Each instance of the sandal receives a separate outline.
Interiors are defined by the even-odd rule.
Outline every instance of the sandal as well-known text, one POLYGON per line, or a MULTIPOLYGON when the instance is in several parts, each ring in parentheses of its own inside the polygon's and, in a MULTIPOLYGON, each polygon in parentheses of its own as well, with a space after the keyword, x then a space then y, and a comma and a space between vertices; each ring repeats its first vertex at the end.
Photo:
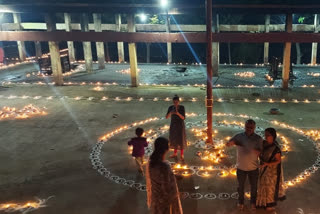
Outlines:
POLYGON ((238 210, 243 211, 244 209, 244 204, 237 204, 237 206, 238 210))
POLYGON ((168 157, 170 158, 177 158, 177 155, 175 154, 173 154, 168 157))
POLYGON ((270 211, 270 212, 275 210, 275 207, 268 207, 267 206, 266 211, 270 211))
POLYGON ((255 204, 251 204, 251 210, 254 211, 256 210, 256 205, 255 204))

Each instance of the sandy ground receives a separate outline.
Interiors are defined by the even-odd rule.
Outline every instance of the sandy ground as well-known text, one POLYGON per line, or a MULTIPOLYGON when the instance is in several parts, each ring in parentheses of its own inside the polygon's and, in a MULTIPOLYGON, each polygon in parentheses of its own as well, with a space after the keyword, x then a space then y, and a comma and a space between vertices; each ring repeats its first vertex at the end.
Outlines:
MULTIPOLYGON (((133 136, 134 128, 122 132, 113 137, 101 147, 100 159, 103 166, 112 174, 107 178, 99 174, 93 167, 89 158, 93 148, 101 136, 121 126, 154 117, 162 118, 171 102, 165 101, 166 96, 170 98, 176 93, 184 99, 183 103, 188 113, 206 114, 204 102, 205 92, 204 87, 190 87, 181 85, 205 83, 199 66, 191 66, 185 74, 178 73, 166 65, 142 65, 140 78, 142 83, 171 84, 178 84, 178 86, 144 86, 137 88, 126 86, 101 86, 101 91, 95 91, 93 85, 56 87, 48 85, 26 84, 5 84, 0 87, 0 107, 8 106, 20 109, 29 103, 46 111, 47 115, 40 115, 25 119, 0 119, 0 180, 0 204, 15 203, 23 204, 34 201, 38 198, 43 199, 51 198, 45 202, 46 206, 32 211, 32 213, 84 213, 107 214, 111 213, 136 214, 148 213, 146 205, 146 192, 122 184, 120 180, 111 176, 116 175, 141 186, 145 184, 144 178, 137 173, 134 161, 130 156, 126 142, 133 136), (190 101, 195 98, 195 102, 190 101)), ((318 118, 319 106, 319 79, 305 75, 294 82, 294 87, 286 91, 276 88, 232 88, 240 84, 253 84, 261 86, 267 83, 262 76, 267 72, 265 68, 252 68, 222 67, 218 83, 227 87, 214 89, 214 98, 223 98, 224 102, 214 102, 214 112, 231 113, 235 115, 244 114, 256 119, 259 130, 271 126, 270 121, 276 120, 304 130, 319 129, 320 123, 318 118), (232 73, 240 72, 249 70, 255 72, 258 78, 249 81, 234 77, 232 73), (269 115, 269 110, 274 107, 280 109, 281 115, 269 115), (304 84, 314 84, 315 88, 300 88, 304 84), (280 103, 280 99, 286 99, 289 103, 280 103), (312 103, 304 103, 304 99, 309 99, 312 103), (267 102, 271 97, 276 103, 267 102), (292 99, 297 99, 300 103, 294 103, 292 99), (261 103, 254 102, 260 98, 261 103)), ((263 210, 238 212, 235 207, 237 201, 231 197, 238 187, 234 176, 204 178, 194 175, 178 181, 179 188, 185 197, 182 201, 184 212, 188 214, 223 213, 268 213, 263 210), (204 197, 208 193, 217 197, 211 200, 204 197)), ((316 162, 318 154, 310 140, 291 130, 276 126, 279 132, 289 140, 290 148, 283 161, 285 172, 285 180, 293 179, 316 162)), ((319 199, 319 171, 315 171, 307 180, 288 189, 287 200, 279 204, 275 213, 320 213, 319 199)), ((66 81, 79 82, 114 82, 130 84, 129 75, 115 72, 117 70, 126 69, 129 65, 107 65, 107 69, 89 74, 80 72, 66 78, 66 81)), ((34 65, 25 65, 14 69, 0 72, 0 80, 8 82, 8 76, 14 77, 22 76, 9 81, 36 83, 42 78, 32 76, 26 78, 26 74, 38 71, 34 65)), ((192 145, 186 151, 186 164, 196 166, 207 164, 194 154, 200 150, 192 145)), ((222 139, 241 131, 237 126, 214 126, 218 131, 216 138, 222 139)), ((191 126, 200 123, 207 118, 200 116, 186 118, 188 141, 196 140, 191 131, 191 126)), ((157 129, 170 123, 162 119, 142 125, 145 130, 157 129)), ((232 166, 235 162, 235 148, 226 149, 229 158, 221 166, 232 166)), ((245 118, 233 117, 220 117, 216 116, 213 122, 230 121, 244 122, 245 118)), ((316 68, 301 68, 301 73, 317 72, 316 68)))

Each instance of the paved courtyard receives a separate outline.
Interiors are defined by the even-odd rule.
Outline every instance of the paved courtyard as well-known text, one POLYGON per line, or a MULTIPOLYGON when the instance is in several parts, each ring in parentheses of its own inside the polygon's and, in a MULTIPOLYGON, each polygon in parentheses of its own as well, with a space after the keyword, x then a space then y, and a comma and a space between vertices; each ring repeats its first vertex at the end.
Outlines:
MULTIPOLYGON (((9 107, 12 114, 6 118, 0 118, 0 193, 0 213, 13 212, 15 207, 17 213, 39 213, 110 214, 108 213, 138 214, 149 213, 146 204, 145 179, 136 170, 134 161, 130 156, 127 141, 134 136, 135 126, 141 126, 147 131, 151 144, 147 151, 147 157, 152 151, 153 138, 160 135, 168 136, 167 127, 170 121, 163 118, 171 102, 171 98, 176 94, 183 98, 182 104, 188 113, 186 121, 189 146, 185 154, 185 163, 178 162, 187 169, 175 169, 189 174, 177 183, 181 193, 183 210, 185 214, 228 213, 268 213, 263 210, 238 212, 236 209, 237 185, 236 179, 232 172, 235 162, 235 148, 225 148, 226 157, 220 163, 214 163, 201 159, 198 154, 205 150, 193 130, 205 128, 206 110, 204 102, 205 94, 205 69, 198 65, 188 66, 185 73, 175 72, 176 65, 142 65, 140 75, 142 86, 137 88, 130 88, 130 76, 120 70, 127 69, 129 65, 108 64, 106 70, 96 70, 91 74, 86 73, 79 68, 79 72, 65 77, 65 81, 73 83, 60 87, 51 86, 51 77, 37 77, 37 65, 30 64, 0 71, 0 108, 9 107), (18 111, 31 103, 35 114, 24 113, 28 118, 17 118, 18 111), (211 166, 213 170, 207 170, 210 176, 202 176, 206 168, 211 166), (163 87, 159 84, 170 84, 163 87)), ((264 77, 268 70, 264 67, 249 66, 245 68, 238 66, 221 66, 221 76, 214 79, 214 84, 219 86, 214 88, 214 113, 213 118, 216 144, 226 142, 226 138, 242 131, 241 125, 248 117, 256 120, 258 133, 262 135, 264 128, 274 126, 282 137, 279 141, 283 147, 284 176, 287 183, 287 200, 279 203, 275 213, 291 214, 295 213, 316 214, 320 213, 319 194, 320 141, 308 130, 320 131, 319 111, 320 89, 319 78, 306 74, 311 72, 318 73, 317 67, 297 67, 296 75, 301 77, 294 81, 292 86, 287 92, 277 87, 281 81, 275 81, 275 87, 271 87, 264 77), (255 73, 255 78, 239 78, 233 74, 248 71, 255 73), (269 113, 270 108, 278 108, 281 112, 275 116, 269 113), (240 87, 243 85, 253 85, 256 87, 240 87)))

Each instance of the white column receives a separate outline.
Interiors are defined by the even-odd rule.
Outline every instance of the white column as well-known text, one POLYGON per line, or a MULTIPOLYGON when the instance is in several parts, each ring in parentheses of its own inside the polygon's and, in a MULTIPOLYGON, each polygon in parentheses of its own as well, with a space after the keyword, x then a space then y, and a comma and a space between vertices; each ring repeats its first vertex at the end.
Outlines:
MULTIPOLYGON (((26 52, 25 43, 22 41, 17 41, 19 56, 20 61, 22 62, 26 60, 26 52)), ((20 14, 16 13, 13 13, 13 19, 15 24, 19 24, 17 25, 19 26, 17 31, 19 31, 23 30, 21 24, 21 18, 20 14)))
MULTIPOLYGON (((104 69, 105 67, 105 60, 104 43, 102 42, 96 42, 96 48, 98 61, 99 67, 99 69, 104 69)), ((94 26, 96 32, 102 32, 101 22, 101 14, 95 14, 97 13, 93 14, 94 26)))
MULTIPOLYGON (((56 86, 57 85, 59 86, 63 85, 63 81, 62 68, 61 63, 59 46, 59 42, 55 41, 49 41, 49 48, 50 52, 51 66, 53 74, 53 78, 56 86)), ((52 32, 52 31, 56 31, 56 24, 54 16, 54 14, 46 14, 45 16, 47 28, 47 31, 52 32)))
MULTIPOLYGON (((118 56, 118 61, 120 62, 124 62, 125 58, 124 60, 124 47, 123 42, 117 42, 118 56)), ((121 14, 117 14, 115 15, 116 27, 116 31, 119 32, 121 31, 121 14)))
MULTIPOLYGON (((136 44, 134 43, 129 43, 129 58, 130 62, 131 80, 131 86, 134 87, 138 87, 138 70, 137 61, 136 44)), ((128 32, 133 32, 137 31, 135 29, 134 14, 128 14, 127 18, 128 28, 128 32)))
MULTIPOLYGON (((73 41, 67 41, 68 49, 69 59, 70 63, 71 63, 75 61, 75 52, 74 45, 73 41)), ((64 17, 66 30, 67 32, 71 32, 72 30, 71 19, 71 15, 68 13, 64 13, 64 17)))
MULTIPOLYGON (((83 43, 83 47, 85 62, 87 72, 89 73, 93 71, 92 53, 91 47, 91 43, 90 41, 86 41, 84 42, 83 43)), ((81 31, 85 32, 89 32, 89 19, 88 14, 84 13, 83 12, 81 19, 81 31)))

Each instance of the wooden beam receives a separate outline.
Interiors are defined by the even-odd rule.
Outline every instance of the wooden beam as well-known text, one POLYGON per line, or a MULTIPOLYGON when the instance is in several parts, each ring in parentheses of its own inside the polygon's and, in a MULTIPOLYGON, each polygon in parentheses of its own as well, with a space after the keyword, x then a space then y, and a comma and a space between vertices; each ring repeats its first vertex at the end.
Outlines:
MULTIPOLYGON (((131 42, 128 44, 129 48, 129 58, 130 64, 131 82, 131 86, 134 87, 138 87, 138 74, 137 57, 136 48, 136 44, 132 42, 131 42)), ((135 27, 134 14, 128 14, 127 17, 128 29, 130 33, 135 32, 135 27)))
MULTIPOLYGON (((96 47, 97 55, 98 59, 99 69, 104 69, 105 67, 105 60, 104 43, 102 42, 96 42, 96 47)), ((95 14, 97 13, 93 14, 93 18, 95 27, 95 32, 102 32, 101 25, 101 14, 95 14)))
MULTIPOLYGON (((76 60, 75 56, 75 52, 74 45, 73 41, 67 41, 68 49, 69 59, 70 63, 74 62, 76 60)), ((71 16, 69 13, 64 13, 65 26, 65 30, 68 32, 71 32, 72 31, 71 16)))
MULTIPOLYGON (((265 32, 265 25, 219 25, 220 32, 265 32)), ((182 25, 176 26, 178 25, 170 25, 170 32, 180 32, 180 28, 184 32, 206 32, 206 25, 182 25)), ((166 32, 166 26, 162 24, 136 24, 136 32, 166 32)), ((112 24, 101 24, 102 31, 114 31, 121 32, 119 31, 127 32, 127 25, 125 24, 118 25, 112 24)), ((31 23, 25 22, 20 24, 21 28, 25 30, 46 30, 46 23, 31 23)), ((314 25, 306 24, 293 24, 293 31, 302 32, 314 32, 314 25)), ((14 23, 3 23, 2 26, 3 31, 20 30, 19 25, 14 23)), ((281 31, 285 31, 285 24, 269 24, 270 32, 281 31)), ((66 24, 62 23, 56 23, 56 30, 66 30, 67 28, 66 24)), ((80 23, 71 23, 71 30, 81 30, 81 26, 80 23)), ((94 32, 94 24, 89 24, 89 30, 94 32)), ((319 25, 318 28, 319 31, 319 25)))
MULTIPOLYGON (((290 68, 291 60, 291 42, 285 42, 284 48, 283 59, 282 78, 282 88, 284 89, 288 89, 289 79, 290 68)), ((287 14, 286 17, 286 31, 287 33, 291 33, 292 31, 292 14, 287 14)))
MULTIPOLYGON (((51 32, 34 32, 30 31, 26 32, 1 31, 0 34, 0 40, 3 41, 89 41, 96 42, 100 41, 107 42, 117 42, 119 41, 137 43, 137 42, 162 43, 170 42, 175 43, 186 43, 185 38, 191 43, 206 43, 206 33, 184 33, 184 37, 181 33, 142 33, 112 32, 65 32, 61 31, 51 32)), ((213 42, 217 42, 258 43, 270 42, 271 43, 277 43, 292 42, 305 43, 320 42, 320 33, 292 33, 282 32, 280 33, 267 33, 269 34, 261 33, 213 33, 213 42)))

